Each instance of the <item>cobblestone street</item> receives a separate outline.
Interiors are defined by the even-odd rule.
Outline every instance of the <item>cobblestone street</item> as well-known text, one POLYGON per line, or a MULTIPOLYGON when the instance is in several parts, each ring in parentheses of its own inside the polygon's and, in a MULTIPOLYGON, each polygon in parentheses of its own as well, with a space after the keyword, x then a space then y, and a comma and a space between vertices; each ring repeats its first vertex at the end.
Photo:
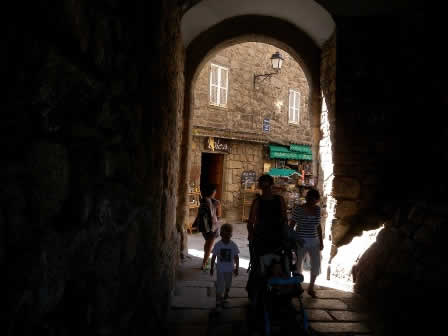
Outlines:
MULTIPOLYGON (((247 271, 249 252, 247 245, 247 238, 244 224, 234 224, 234 234, 233 239, 240 249, 240 269, 239 276, 233 279, 228 306, 219 314, 215 314, 216 301, 215 296, 214 279, 206 272, 200 270, 202 257, 203 239, 200 233, 189 234, 188 255, 178 268, 176 286, 172 297, 171 310, 169 315, 170 329, 170 335, 251 335, 247 323, 247 317, 249 302, 245 288, 248 276, 247 271)), ((313 334, 350 335, 377 335, 372 327, 373 324, 365 310, 366 305, 359 296, 351 292, 324 286, 318 280, 316 288, 317 298, 310 298, 306 292, 307 284, 307 275, 305 275, 303 302, 313 334)), ((273 328, 273 334, 277 331, 273 328)))

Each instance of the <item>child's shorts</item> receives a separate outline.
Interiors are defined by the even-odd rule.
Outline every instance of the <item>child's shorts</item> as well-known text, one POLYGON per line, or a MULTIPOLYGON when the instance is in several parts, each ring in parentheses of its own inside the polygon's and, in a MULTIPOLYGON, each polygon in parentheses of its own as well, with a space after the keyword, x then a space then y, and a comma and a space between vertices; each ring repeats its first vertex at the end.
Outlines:
POLYGON ((223 295, 225 290, 231 288, 232 282, 232 272, 219 272, 218 270, 217 274, 216 287, 216 293, 219 297, 223 295))

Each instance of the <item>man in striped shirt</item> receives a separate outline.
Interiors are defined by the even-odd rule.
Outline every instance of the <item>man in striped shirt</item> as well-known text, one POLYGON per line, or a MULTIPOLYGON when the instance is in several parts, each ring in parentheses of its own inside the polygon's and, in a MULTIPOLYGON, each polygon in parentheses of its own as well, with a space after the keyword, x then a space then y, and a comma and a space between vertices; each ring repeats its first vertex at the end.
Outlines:
POLYGON ((308 253, 311 261, 311 266, 310 283, 308 289, 308 294, 313 297, 317 297, 314 289, 314 285, 316 278, 320 273, 321 259, 320 252, 323 248, 323 242, 322 231, 320 223, 321 213, 320 215, 321 209, 317 204, 320 199, 319 191, 313 188, 308 191, 306 195, 306 203, 301 206, 296 206, 293 210, 292 217, 290 223, 291 228, 295 230, 299 239, 299 245, 296 252, 297 258, 296 265, 298 273, 302 273, 304 256, 308 253))

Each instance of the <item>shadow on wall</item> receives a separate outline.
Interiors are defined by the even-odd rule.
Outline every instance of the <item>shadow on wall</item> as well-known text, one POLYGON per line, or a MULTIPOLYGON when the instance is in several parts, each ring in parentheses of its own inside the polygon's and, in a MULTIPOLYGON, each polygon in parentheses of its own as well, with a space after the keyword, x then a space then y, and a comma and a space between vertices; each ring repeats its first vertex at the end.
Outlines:
MULTIPOLYGON (((62 231, 48 229, 41 233, 39 246, 30 246, 27 252, 17 250, 12 260, 7 264, 6 283, 9 289, 7 301, 12 309, 7 314, 7 335, 41 334, 70 335, 90 334, 93 330, 103 333, 110 333, 117 330, 132 330, 141 326, 141 314, 154 310, 152 300, 161 304, 169 294, 172 284, 173 274, 169 274, 169 268, 160 271, 159 277, 152 274, 153 265, 150 264, 163 249, 155 251, 145 246, 144 235, 147 227, 151 227, 151 211, 147 208, 137 207, 129 201, 132 197, 122 184, 107 183, 83 198, 82 212, 84 216, 78 230, 62 231), (24 265, 30 265, 29 269, 24 265)), ((161 305, 156 316, 169 307, 161 305)), ((170 250, 176 250, 174 242, 170 250)))

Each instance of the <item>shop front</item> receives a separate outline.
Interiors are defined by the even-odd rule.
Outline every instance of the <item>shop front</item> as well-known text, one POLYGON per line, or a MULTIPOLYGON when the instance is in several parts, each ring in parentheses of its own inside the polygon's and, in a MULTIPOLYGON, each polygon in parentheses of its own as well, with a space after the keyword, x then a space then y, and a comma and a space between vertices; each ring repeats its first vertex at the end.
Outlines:
MULTIPOLYGON (((263 151, 263 144, 259 142, 223 138, 207 136, 193 136, 191 155, 190 184, 190 189, 200 189, 200 186, 211 183, 217 185, 217 193, 216 198, 220 200, 223 206, 223 216, 227 221, 236 222, 241 220, 242 204, 244 196, 241 192, 242 185, 242 181, 248 173, 256 178, 263 173, 263 164, 264 160, 263 151)), ((194 211, 191 211, 191 215, 194 215, 194 211)))
MULTIPOLYGON (((247 220, 248 208, 251 202, 258 192, 256 181, 261 174, 268 174, 274 177, 274 191, 284 196, 290 211, 294 205, 303 202, 307 189, 315 184, 312 174, 312 158, 311 147, 307 145, 294 145, 286 146, 257 142, 206 136, 193 136, 191 155, 190 190, 200 190, 201 186, 211 183, 217 186, 216 198, 220 200, 223 206, 223 217, 230 222, 238 222, 247 220)), ((194 216, 195 212, 191 210, 190 215, 194 216)))
POLYGON ((269 162, 264 164, 265 172, 274 178, 274 192, 282 195, 285 199, 287 206, 288 216, 290 216, 294 205, 303 203, 307 190, 315 185, 315 180, 312 175, 312 153, 310 145, 303 145, 293 144, 288 147, 274 144, 269 144, 269 162))

